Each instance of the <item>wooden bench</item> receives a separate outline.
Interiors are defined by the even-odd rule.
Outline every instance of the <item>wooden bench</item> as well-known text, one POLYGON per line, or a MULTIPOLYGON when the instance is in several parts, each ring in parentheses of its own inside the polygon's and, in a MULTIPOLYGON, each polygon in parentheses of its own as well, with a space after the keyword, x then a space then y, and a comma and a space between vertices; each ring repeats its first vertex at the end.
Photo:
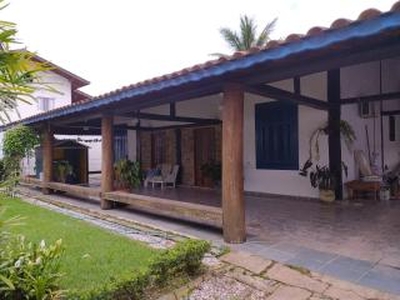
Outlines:
POLYGON ((356 180, 354 180, 349 182, 345 183, 345 185, 348 191, 349 199, 355 199, 360 196, 359 195, 360 193, 371 192, 374 194, 374 200, 379 199, 379 192, 381 188, 381 182, 371 182, 356 180))

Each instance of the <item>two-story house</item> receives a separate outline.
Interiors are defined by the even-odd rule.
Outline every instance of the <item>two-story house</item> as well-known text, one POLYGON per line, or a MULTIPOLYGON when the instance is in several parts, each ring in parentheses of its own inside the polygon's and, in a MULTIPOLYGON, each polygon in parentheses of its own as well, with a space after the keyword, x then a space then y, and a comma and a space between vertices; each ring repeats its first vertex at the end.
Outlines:
MULTIPOLYGON (((49 65, 50 70, 46 71, 40 73, 40 80, 46 85, 51 87, 54 91, 44 88, 38 88, 33 94, 34 100, 30 100, 30 103, 20 102, 16 110, 9 113, 11 121, 12 122, 55 109, 60 107, 69 105, 73 103, 90 100, 91 96, 78 89, 85 86, 91 82, 35 54, 32 60, 49 65)), ((89 148, 90 155, 89 170, 100 170, 101 155, 100 146, 100 142, 95 142, 99 139, 88 139, 88 137, 82 139, 78 136, 68 137, 58 135, 56 138, 61 139, 77 139, 81 142, 85 143, 89 148)), ((35 165, 34 159, 31 156, 23 161, 23 170, 24 174, 33 174, 35 165)), ((4 133, 0 132, 0 145, 2 142, 4 133)), ((0 156, 2 156, 2 152, 0 148, 0 156)))

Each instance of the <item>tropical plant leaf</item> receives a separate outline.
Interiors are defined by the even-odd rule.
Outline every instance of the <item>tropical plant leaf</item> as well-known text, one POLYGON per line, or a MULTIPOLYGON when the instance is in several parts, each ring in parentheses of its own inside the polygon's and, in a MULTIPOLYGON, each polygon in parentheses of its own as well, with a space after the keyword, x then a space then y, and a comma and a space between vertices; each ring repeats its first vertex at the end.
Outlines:
MULTIPOLYGON (((240 27, 239 33, 229 28, 224 27, 220 29, 220 33, 223 38, 231 48, 235 51, 246 51, 255 46, 260 47, 265 46, 270 39, 268 38, 275 28, 277 22, 276 18, 272 21, 267 24, 259 35, 257 35, 257 25, 254 20, 246 15, 240 17, 240 27)), ((213 54, 220 57, 226 55, 217 53, 213 54)))

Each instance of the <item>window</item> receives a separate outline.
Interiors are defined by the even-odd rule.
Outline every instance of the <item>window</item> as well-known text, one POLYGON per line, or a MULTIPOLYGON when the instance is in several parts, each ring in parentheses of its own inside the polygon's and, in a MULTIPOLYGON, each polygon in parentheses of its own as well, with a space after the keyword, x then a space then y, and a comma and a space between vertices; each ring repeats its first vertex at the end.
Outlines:
POLYGON ((125 130, 114 131, 114 161, 116 162, 122 159, 123 159, 127 158, 128 154, 127 135, 127 131, 125 130))
POLYGON ((255 105, 256 135, 256 165, 257 169, 290 170, 298 170, 298 108, 296 104, 279 101, 264 103, 255 105))
POLYGON ((54 98, 46 97, 38 97, 38 109, 42 111, 48 111, 52 109, 54 109, 55 104, 55 100, 54 98))

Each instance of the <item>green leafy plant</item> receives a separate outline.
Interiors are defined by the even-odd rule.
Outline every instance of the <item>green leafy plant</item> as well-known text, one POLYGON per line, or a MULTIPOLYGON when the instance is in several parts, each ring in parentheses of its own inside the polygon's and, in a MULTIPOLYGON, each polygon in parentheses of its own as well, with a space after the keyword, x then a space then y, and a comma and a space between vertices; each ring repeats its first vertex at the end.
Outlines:
MULTIPOLYGON (((318 188, 321 190, 334 190, 336 186, 337 183, 335 173, 327 166, 319 166, 318 163, 315 167, 315 170, 310 171, 310 177, 309 175, 311 186, 314 188, 318 188)), ((343 162, 342 165, 342 170, 344 171, 346 176, 347 176, 347 167, 343 162)))
POLYGON ((165 251, 153 261, 150 267, 151 273, 158 284, 164 284, 171 277, 184 274, 190 276, 194 275, 199 271, 204 254, 210 250, 210 243, 199 240, 189 240, 179 243, 173 248, 165 251))
MULTIPOLYGON (((249 50, 253 47, 262 47, 266 45, 269 40, 270 42, 270 36, 274 29, 277 21, 276 17, 273 21, 266 24, 262 31, 258 35, 257 30, 257 25, 254 20, 246 15, 240 16, 240 28, 239 33, 229 28, 223 27, 219 31, 222 37, 231 49, 235 51, 244 51, 249 50)), ((211 55, 222 57, 228 56, 220 53, 215 53, 211 55)))
POLYGON ((61 275, 58 270, 61 256, 63 252, 61 240, 50 246, 46 246, 44 241, 37 245, 26 241, 24 236, 20 235, 14 235, 8 230, 10 226, 14 226, 20 224, 21 217, 16 217, 6 220, 2 219, 4 210, 0 211, 0 299, 15 299, 38 300, 55 299, 62 295, 58 287, 58 282, 61 275))
MULTIPOLYGON (((305 177, 308 176, 308 172, 310 168, 314 165, 314 162, 318 162, 320 159, 320 149, 319 140, 322 135, 329 135, 331 131, 327 123, 325 126, 317 128, 311 135, 309 141, 309 157, 302 167, 299 172, 300 175, 305 177)), ((353 143, 356 139, 356 136, 354 130, 350 124, 344 120, 340 120, 340 131, 341 137, 344 141, 348 150, 351 151, 353 143)), ((348 169, 344 165, 342 161, 342 169, 348 169)))
MULTIPOLYGON (((330 134, 332 129, 326 123, 324 126, 316 129, 311 135, 309 142, 309 159, 319 161, 320 157, 320 151, 319 140, 321 136, 330 134)), ((340 134, 342 139, 345 143, 349 151, 351 150, 353 144, 356 139, 356 136, 354 130, 350 124, 344 120, 340 120, 340 134)))
POLYGON ((5 188, 8 193, 13 194, 14 188, 18 184, 20 172, 20 162, 25 156, 29 156, 34 148, 39 142, 38 136, 32 128, 22 125, 18 125, 6 131, 3 140, 3 155, 4 153, 3 163, 4 171, 0 187, 5 188))
POLYGON ((15 157, 20 160, 20 159, 31 154, 31 150, 39 143, 39 138, 35 131, 31 128, 23 125, 18 125, 10 129, 5 132, 3 143, 3 152, 6 157, 15 157))
POLYGON ((68 175, 72 174, 73 170, 73 168, 69 162, 62 160, 64 161, 59 161, 55 162, 54 168, 55 168, 55 174, 56 181, 62 182, 65 183, 68 175))
MULTIPOLYGON (((17 107, 19 102, 30 103, 34 100, 32 93, 39 87, 51 91, 56 91, 40 79, 39 73, 51 69, 46 63, 39 62, 33 59, 34 54, 25 50, 12 50, 19 43, 16 39, 17 29, 14 23, 0 20, 0 109, 0 122, 4 123, 11 120, 10 115, 10 111, 16 111, 18 115, 17 107)), ((4 0, 0 0, 0 11, 6 7, 4 0)))
POLYGON ((136 161, 135 162, 128 159, 122 159, 115 163, 114 168, 115 170, 116 180, 122 188, 136 188, 140 186, 142 177, 141 173, 140 162, 136 161))

